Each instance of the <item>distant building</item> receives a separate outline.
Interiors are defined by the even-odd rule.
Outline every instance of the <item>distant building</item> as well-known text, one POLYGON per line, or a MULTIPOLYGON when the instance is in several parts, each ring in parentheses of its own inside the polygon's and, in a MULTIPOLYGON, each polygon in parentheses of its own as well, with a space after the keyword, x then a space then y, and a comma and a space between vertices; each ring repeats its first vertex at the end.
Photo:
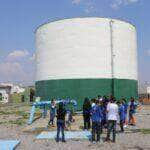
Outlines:
POLYGON ((147 83, 139 84, 139 90, 138 88, 139 92, 138 90, 139 96, 139 98, 142 99, 146 98, 150 99, 150 84, 146 82, 147 83))
POLYGON ((10 102, 10 95, 16 93, 21 93, 25 91, 25 89, 17 85, 9 84, 5 83, 1 83, 0 86, 0 102, 1 102, 5 103, 10 102))
POLYGON ((5 85, 0 85, 0 102, 6 103, 9 102, 11 91, 11 86, 5 85))
POLYGON ((147 88, 147 94, 150 94, 150 86, 148 87, 147 88))
POLYGON ((21 93, 25 91, 25 88, 23 88, 17 85, 13 86, 12 85, 11 94, 16 93, 21 93))

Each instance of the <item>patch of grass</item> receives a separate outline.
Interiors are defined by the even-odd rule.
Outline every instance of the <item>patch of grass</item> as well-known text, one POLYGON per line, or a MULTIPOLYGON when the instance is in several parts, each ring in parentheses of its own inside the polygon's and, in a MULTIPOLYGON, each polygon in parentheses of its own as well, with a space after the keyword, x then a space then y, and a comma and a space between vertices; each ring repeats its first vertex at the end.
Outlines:
POLYGON ((49 131, 49 129, 44 127, 39 127, 37 128, 33 128, 33 129, 29 131, 25 131, 25 132, 34 134, 38 135, 39 134, 43 131, 49 131))
POLYGON ((37 117, 41 116, 41 112, 36 112, 35 115, 37 117))
POLYGON ((4 122, 0 122, 0 126, 2 124, 6 124, 7 122, 5 120, 4 122))
POLYGON ((150 134, 150 129, 141 129, 140 132, 144 134, 150 134))
POLYGON ((21 126, 25 124, 26 123, 25 120, 21 119, 18 119, 16 120, 3 121, 3 123, 1 120, 0 125, 4 124, 8 125, 13 124, 21 126))
POLYGON ((24 119, 28 119, 29 118, 29 114, 27 112, 23 111, 0 111, 0 115, 11 115, 15 114, 22 117, 24 119))
POLYGON ((15 93, 11 95, 11 101, 14 103, 20 103, 21 101, 21 94, 15 93))
POLYGON ((14 124, 21 126, 25 124, 26 122, 25 121, 21 119, 16 119, 18 120, 11 120, 7 123, 14 124))
POLYGON ((8 125, 11 124, 15 124, 21 126, 25 124, 26 122, 25 121, 21 119, 16 119, 18 120, 12 120, 1 122, 0 121, 0 125, 4 124, 8 125))
POLYGON ((29 118, 29 114, 27 112, 23 111, 16 111, 15 114, 21 116, 22 116, 23 119, 28 119, 29 118))
POLYGON ((0 111, 0 115, 9 115, 13 113, 9 111, 0 111))

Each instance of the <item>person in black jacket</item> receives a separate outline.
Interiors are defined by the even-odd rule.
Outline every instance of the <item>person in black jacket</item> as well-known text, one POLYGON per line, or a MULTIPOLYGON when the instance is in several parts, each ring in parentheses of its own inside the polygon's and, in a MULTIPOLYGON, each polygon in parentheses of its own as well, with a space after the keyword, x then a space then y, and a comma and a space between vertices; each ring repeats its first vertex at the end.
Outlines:
POLYGON ((86 130, 90 129, 91 125, 90 124, 90 118, 91 108, 91 104, 89 99, 87 98, 84 99, 83 108, 83 114, 84 126, 84 130, 86 130))
POLYGON ((57 133, 56 142, 59 142, 59 138, 60 132, 61 130, 62 136, 62 142, 66 142, 65 139, 64 131, 65 125, 65 121, 66 109, 64 108, 64 104, 61 102, 60 101, 57 111, 57 133))

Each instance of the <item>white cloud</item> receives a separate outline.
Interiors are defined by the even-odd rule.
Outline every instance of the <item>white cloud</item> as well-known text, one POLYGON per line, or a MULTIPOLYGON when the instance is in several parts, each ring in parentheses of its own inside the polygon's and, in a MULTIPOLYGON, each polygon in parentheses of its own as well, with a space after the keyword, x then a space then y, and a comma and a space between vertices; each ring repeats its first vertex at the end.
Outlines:
POLYGON ((150 50, 147 50, 147 53, 149 57, 150 55, 150 50))
POLYGON ((97 9, 96 8, 94 5, 95 4, 91 1, 87 1, 89 2, 85 3, 85 7, 84 12, 88 14, 92 12, 96 12, 97 9))
POLYGON ((93 0, 72 0, 72 4, 76 5, 80 5, 83 9, 84 12, 88 14, 94 12, 98 11, 97 10, 95 4, 93 0))
POLYGON ((128 1, 130 3, 138 2, 140 0, 125 0, 128 1))
POLYGON ((25 50, 14 50, 5 57, 4 58, 0 60, 0 82, 8 82, 17 83, 32 84, 34 80, 35 68, 35 62, 34 64, 35 58, 35 54, 31 54, 29 51, 25 50))
POLYGON ((82 0, 72 0, 72 4, 79 5, 77 4, 81 3, 82 0))
POLYGON ((141 0, 112 0, 112 4, 111 2, 110 7, 113 9, 117 9, 121 7, 122 6, 128 5, 139 2, 141 0))
POLYGON ((121 0, 115 0, 110 4, 111 8, 116 9, 118 9, 121 4, 122 6, 123 1, 121 0))
POLYGON ((10 52, 6 58, 6 60, 11 61, 15 61, 13 60, 24 58, 28 56, 29 56, 29 52, 26 50, 15 50, 11 52, 11 54, 10 52))
POLYGON ((139 0, 124 0, 124 4, 126 5, 130 4, 128 5, 139 2, 139 0))
POLYGON ((33 54, 32 55, 29 59, 32 61, 35 61, 36 57, 35 53, 33 54))
MULTIPOLYGON (((95 2, 92 0, 71 0, 72 4, 75 5, 79 5, 83 6, 83 9, 85 13, 89 13, 98 11, 97 10, 97 7, 95 2)), ((137 3, 141 0, 109 0, 111 1, 110 3, 110 7, 115 10, 119 9, 120 7, 130 5, 136 3, 137 3)))
POLYGON ((26 81, 28 79, 28 75, 26 74, 21 64, 17 62, 4 62, 0 63, 0 69, 1 67, 0 72, 1 76, 1 80, 6 81, 24 81, 22 80, 26 81))

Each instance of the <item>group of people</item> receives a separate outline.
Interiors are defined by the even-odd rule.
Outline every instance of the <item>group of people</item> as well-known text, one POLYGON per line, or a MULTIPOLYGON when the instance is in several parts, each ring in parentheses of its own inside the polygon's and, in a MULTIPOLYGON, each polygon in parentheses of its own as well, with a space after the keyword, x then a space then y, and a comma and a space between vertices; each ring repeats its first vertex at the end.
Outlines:
MULTIPOLYGON (((88 130, 92 127, 92 142, 95 143, 100 141, 100 138, 103 131, 105 129, 107 130, 107 134, 106 141, 110 141, 115 142, 116 140, 116 126, 119 119, 119 123, 121 132, 124 132, 124 126, 125 128, 128 124, 134 126, 135 124, 135 118, 134 116, 137 105, 133 97, 131 97, 129 104, 123 97, 120 101, 116 101, 114 97, 112 96, 111 95, 108 99, 106 96, 101 97, 99 94, 97 98, 95 98, 91 99, 87 98, 84 99, 83 108, 83 114, 84 130, 88 130), (110 138, 111 131, 113 134, 113 138, 111 141, 110 138), (127 120, 127 115, 129 116, 127 120), (129 111, 129 115, 128 114, 129 111)), ((60 131, 62 134, 62 142, 66 142, 65 140, 65 136, 64 132, 66 124, 66 123, 69 124, 69 122, 73 122, 74 120, 72 116, 72 112, 66 110, 66 108, 63 102, 58 103, 58 104, 57 108, 56 105, 55 100, 52 100, 51 103, 50 114, 50 118, 49 125, 55 126, 54 125, 54 119, 56 115, 57 121, 57 131, 56 142, 59 142, 60 138, 60 131), (68 114, 68 118, 65 122, 65 117, 67 113, 68 114)))
POLYGON ((83 112, 84 126, 84 130, 89 130, 91 127, 91 121, 92 123, 92 141, 93 143, 101 141, 100 140, 100 135, 102 134, 103 130, 103 129, 107 129, 107 134, 106 141, 111 141, 110 138, 110 134, 112 130, 113 136, 112 142, 116 142, 116 126, 119 120, 120 129, 122 130, 119 132, 124 132, 124 127, 128 126, 127 125, 127 124, 135 126, 135 118, 134 116, 137 105, 133 97, 132 96, 129 103, 123 98, 117 102, 113 96, 110 96, 110 98, 98 96, 98 97, 96 100, 95 98, 90 100, 87 98, 85 98, 83 106, 83 112), (129 109, 129 120, 127 120, 128 111, 129 109))

